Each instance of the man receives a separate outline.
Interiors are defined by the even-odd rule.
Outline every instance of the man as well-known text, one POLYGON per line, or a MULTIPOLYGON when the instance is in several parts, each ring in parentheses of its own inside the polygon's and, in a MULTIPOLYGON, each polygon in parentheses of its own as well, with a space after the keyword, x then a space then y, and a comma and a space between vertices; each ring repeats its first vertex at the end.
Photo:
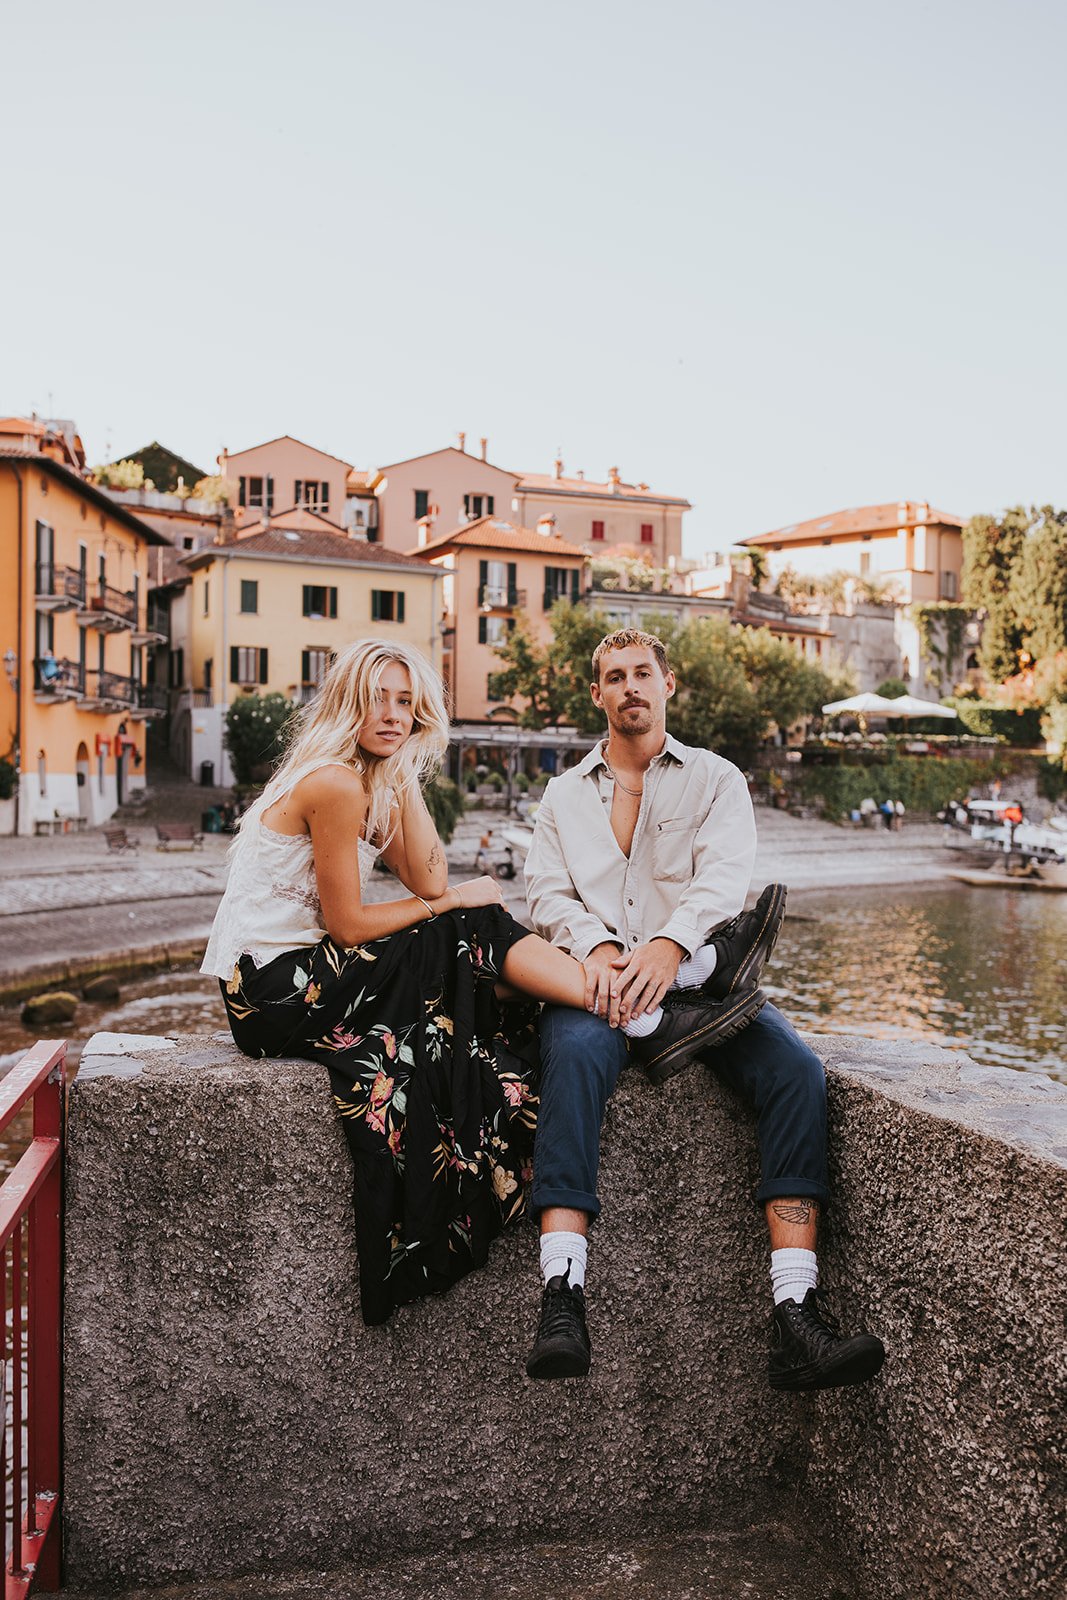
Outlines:
POLYGON ((819 1308, 815 1246, 818 1209, 827 1200, 825 1086, 823 1066, 755 985, 781 921, 785 890, 772 884, 751 913, 742 913, 755 854, 755 826, 747 785, 739 769, 710 751, 685 747, 666 734, 666 707, 677 686, 660 639, 624 629, 603 639, 593 654, 592 699, 608 721, 608 738, 577 766, 551 782, 539 809, 526 867, 527 897, 535 929, 586 964, 586 1012, 546 1006, 541 1023, 542 1084, 532 1200, 540 1219, 544 1291, 540 1328, 526 1368, 534 1379, 585 1375, 591 1362, 584 1301, 588 1225, 600 1211, 596 1188, 602 1113, 629 1055, 650 1063, 654 1080, 684 1064, 697 1050, 757 1111, 763 1175, 756 1194, 769 1223, 775 1333, 768 1378, 775 1389, 804 1390, 861 1382, 875 1374, 885 1357, 881 1342, 867 1333, 844 1339, 819 1308), (680 1014, 688 1020, 671 1034, 671 1020, 680 1014))

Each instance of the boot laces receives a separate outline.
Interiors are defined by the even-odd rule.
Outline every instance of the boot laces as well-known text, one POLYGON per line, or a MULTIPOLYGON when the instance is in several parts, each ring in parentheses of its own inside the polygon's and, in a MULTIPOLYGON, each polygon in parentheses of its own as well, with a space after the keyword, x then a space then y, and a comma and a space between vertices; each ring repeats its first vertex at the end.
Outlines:
POLYGON ((539 1337, 546 1338, 570 1331, 576 1322, 581 1323, 580 1301, 565 1276, 562 1284, 558 1289, 545 1286, 539 1332, 539 1337))
POLYGON ((829 1310, 827 1292, 819 1287, 811 1291, 815 1304, 807 1296, 798 1309, 795 1320, 799 1321, 821 1355, 831 1349, 841 1341, 840 1324, 829 1310))

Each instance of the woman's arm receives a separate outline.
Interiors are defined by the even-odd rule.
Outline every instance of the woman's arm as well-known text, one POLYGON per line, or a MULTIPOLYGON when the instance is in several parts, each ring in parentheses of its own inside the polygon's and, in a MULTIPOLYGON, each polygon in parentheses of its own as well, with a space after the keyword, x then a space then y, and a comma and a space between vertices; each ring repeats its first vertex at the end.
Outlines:
POLYGON ((400 809, 394 833, 382 855, 386 863, 406 887, 414 893, 430 899, 444 894, 447 887, 448 869, 444 849, 419 787, 413 785, 400 809))
POLYGON ((366 817, 367 797, 357 774, 329 766, 303 780, 307 787, 301 808, 311 836, 317 885, 325 929, 335 942, 346 948, 372 941, 411 926, 441 912, 502 901, 498 883, 486 877, 446 889, 440 895, 419 897, 365 906, 362 900, 357 843, 366 817))

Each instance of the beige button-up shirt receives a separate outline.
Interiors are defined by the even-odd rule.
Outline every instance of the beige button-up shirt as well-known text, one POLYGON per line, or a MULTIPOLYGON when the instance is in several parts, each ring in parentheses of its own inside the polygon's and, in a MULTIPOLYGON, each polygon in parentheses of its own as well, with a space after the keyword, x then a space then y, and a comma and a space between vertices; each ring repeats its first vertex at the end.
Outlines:
POLYGON ((745 778, 735 765, 709 751, 686 747, 667 734, 663 749, 646 771, 643 795, 629 856, 624 855, 611 828, 610 815, 614 786, 599 745, 581 763, 550 782, 539 808, 525 870, 525 888, 534 928, 544 937, 582 961, 597 945, 610 940, 628 950, 657 936, 673 939, 691 955, 715 930, 743 909, 755 857, 756 835, 752 806, 745 778))

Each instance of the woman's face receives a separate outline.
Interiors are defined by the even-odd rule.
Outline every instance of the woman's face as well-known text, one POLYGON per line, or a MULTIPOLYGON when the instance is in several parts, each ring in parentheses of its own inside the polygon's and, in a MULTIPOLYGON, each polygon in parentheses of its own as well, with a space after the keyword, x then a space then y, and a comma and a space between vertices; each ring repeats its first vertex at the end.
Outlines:
POLYGON ((376 707, 360 728, 357 736, 358 744, 366 753, 378 757, 387 757, 395 753, 411 733, 414 721, 411 683, 408 669, 399 662, 392 662, 387 665, 382 674, 376 707))

